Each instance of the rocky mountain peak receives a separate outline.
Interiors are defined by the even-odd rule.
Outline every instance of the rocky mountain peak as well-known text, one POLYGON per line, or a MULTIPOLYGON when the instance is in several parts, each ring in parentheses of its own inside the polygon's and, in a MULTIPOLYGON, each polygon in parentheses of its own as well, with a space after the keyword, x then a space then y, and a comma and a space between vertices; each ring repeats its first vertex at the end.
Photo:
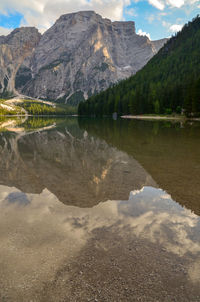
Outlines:
POLYGON ((108 19, 104 19, 101 15, 98 14, 94 11, 79 11, 79 12, 67 14, 61 15, 57 21, 56 20, 55 24, 63 22, 67 22, 74 21, 82 23, 93 22, 100 22, 103 20, 107 20, 107 22, 112 22, 108 19))
POLYGON ((78 24, 82 24, 84 23, 90 25, 95 23, 101 25, 113 26, 116 30, 129 30, 135 33, 135 22, 133 21, 116 21, 112 22, 111 20, 107 18, 103 18, 102 16, 98 14, 94 11, 79 11, 81 12, 66 14, 62 15, 55 23, 55 27, 66 22, 70 25, 72 26, 78 24))
POLYGON ((3 43, 7 43, 6 44, 19 46, 19 44, 21 44, 25 42, 30 42, 33 40, 34 42, 36 38, 39 41, 41 37, 41 35, 38 30, 34 27, 21 27, 15 29, 8 35, 4 37, 4 39, 3 43))
MULTIPOLYGON (((51 28, 46 31, 41 37, 35 28, 23 28, 17 29, 10 35, 11 44, 18 48, 23 49, 22 44, 27 43, 31 45, 32 40, 32 51, 21 60, 20 68, 15 69, 15 83, 16 88, 19 92, 29 96, 69 103, 74 104, 78 103, 81 99, 86 98, 92 94, 105 89, 110 85, 128 77, 132 75, 145 65, 152 56, 158 51, 165 41, 155 42, 150 41, 147 37, 143 37, 136 34, 135 29, 135 23, 131 21, 129 22, 112 21, 108 19, 104 19, 93 11, 81 11, 81 12, 62 15, 51 28)), ((4 80, 0 77, 0 82, 4 80)))

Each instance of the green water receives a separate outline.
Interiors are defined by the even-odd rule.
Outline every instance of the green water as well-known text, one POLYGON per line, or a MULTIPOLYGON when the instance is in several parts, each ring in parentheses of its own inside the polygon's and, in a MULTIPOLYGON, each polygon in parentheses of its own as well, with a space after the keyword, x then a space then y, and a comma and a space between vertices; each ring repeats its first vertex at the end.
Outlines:
POLYGON ((200 302, 200 148, 200 123, 160 122, 126 120, 61 118, 6 119, 0 120, 0 292, 0 301, 105 301, 189 301, 200 302))

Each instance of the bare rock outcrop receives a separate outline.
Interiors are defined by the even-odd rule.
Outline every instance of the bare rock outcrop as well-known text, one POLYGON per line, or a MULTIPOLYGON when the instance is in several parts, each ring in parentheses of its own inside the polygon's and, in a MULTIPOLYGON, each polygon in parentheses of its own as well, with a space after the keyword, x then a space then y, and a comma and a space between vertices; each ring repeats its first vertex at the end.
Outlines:
POLYGON ((12 33, 7 36, 1 36, 0 39, 0 94, 4 95, 10 93, 15 93, 15 80, 17 72, 20 67, 26 58, 30 56, 39 42, 41 35, 36 28, 32 27, 20 27, 22 28, 15 29, 12 33))
MULTIPOLYGON (((27 35, 23 35, 18 38, 17 33, 24 33, 25 29, 18 29, 5 38, 0 39, 0 45, 2 49, 5 48, 5 59, 2 55, 3 49, 0 53, 1 63, 6 66, 8 61, 14 62, 12 66, 6 69, 4 67, 1 72, 1 79, 9 78, 9 82, 7 86, 7 91, 14 90, 15 87, 22 94, 34 97, 74 104, 78 103, 82 99, 87 98, 94 93, 106 89, 111 85, 134 74, 140 69, 154 56, 167 40, 151 41, 145 36, 140 36, 136 34, 134 22, 112 22, 108 19, 104 19, 99 15, 92 11, 81 12, 63 15, 57 20, 55 24, 40 37, 36 29, 31 29, 27 30, 27 35), (4 39, 12 40, 11 46, 4 43, 4 39), (14 49, 14 53, 19 52, 19 55, 9 54, 14 49), (11 75, 8 74, 10 69, 12 70, 11 75), (9 39, 16 36, 15 40, 9 39), (24 36, 28 37, 23 41, 24 36)), ((2 83, 2 92, 6 88, 2 83)))

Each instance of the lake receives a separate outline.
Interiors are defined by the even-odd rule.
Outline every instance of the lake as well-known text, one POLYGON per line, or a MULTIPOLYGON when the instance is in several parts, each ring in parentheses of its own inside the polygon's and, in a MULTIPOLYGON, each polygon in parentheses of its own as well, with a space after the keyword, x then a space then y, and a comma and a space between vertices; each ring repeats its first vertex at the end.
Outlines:
POLYGON ((53 301, 95 301, 194 302, 200 301, 200 122, 182 122, 98 119, 52 117, 48 118, 10 119, 0 117, 0 302, 53 301))

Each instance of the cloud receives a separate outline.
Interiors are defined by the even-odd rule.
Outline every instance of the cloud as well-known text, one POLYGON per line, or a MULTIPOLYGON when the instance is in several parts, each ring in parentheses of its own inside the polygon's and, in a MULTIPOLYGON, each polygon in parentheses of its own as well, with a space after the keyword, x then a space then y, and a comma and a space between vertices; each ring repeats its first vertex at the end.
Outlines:
POLYGON ((137 17, 138 15, 135 9, 133 8, 129 8, 131 9, 126 9, 125 12, 126 14, 133 17, 137 17))
POLYGON ((146 17, 146 18, 150 24, 154 21, 156 17, 154 16, 156 15, 152 14, 146 17))
POLYGON ((149 3, 155 7, 160 10, 164 10, 165 6, 166 5, 162 2, 164 1, 154 0, 149 0, 149 3))
POLYGON ((1 35, 5 35, 5 36, 9 34, 13 29, 12 28, 8 28, 2 27, 0 25, 0 37, 1 35))
MULTIPOLYGON (((49 28, 62 14, 80 11, 83 10, 93 10, 100 14, 104 17, 108 18, 112 20, 123 20, 123 13, 133 17, 137 16, 136 10, 136 6, 138 2, 143 0, 72 0, 56 0, 58 1, 46 0, 0 0, 0 14, 6 14, 8 15, 17 12, 24 16, 20 25, 34 26, 40 29, 41 33, 42 32, 49 28)), ((186 8, 195 4, 197 8, 199 5, 199 0, 146 0, 148 3, 158 9, 161 13, 165 13, 165 8, 172 9, 186 7, 186 8)), ((8 32, 8 30, 0 28, 0 33, 4 33, 8 32)), ((152 15, 149 19, 150 23, 154 21, 152 15)))
POLYGON ((149 24, 151 24, 155 21, 161 21, 163 17, 167 16, 167 13, 165 12, 158 12, 160 13, 152 14, 151 14, 146 17, 146 21, 147 20, 149 24))
POLYGON ((183 0, 169 0, 167 1, 170 6, 178 8, 182 7, 185 3, 187 1, 183 0))
POLYGON ((169 32, 175 33, 182 30, 183 26, 183 24, 172 24, 165 21, 162 21, 162 24, 168 31, 169 32))
MULTIPOLYGON (((148 0, 149 4, 153 5, 155 7, 160 10, 164 10, 165 8, 165 7, 169 6, 171 8, 180 8, 186 5, 192 5, 200 1, 198 0, 148 0)), ((139 2, 137 1, 136 1, 134 2, 139 2)))
POLYGON ((151 40, 150 34, 145 32, 140 29, 139 29, 137 33, 138 35, 142 36, 146 36, 151 40))
MULTIPOLYGON (((20 2, 16 0, 1 0, 0 5, 0 12, 5 14, 11 11, 16 11, 20 13, 24 16, 21 25, 29 25, 38 27, 42 31, 49 28, 55 21, 61 15, 67 13, 75 12, 83 10, 93 10, 100 14, 104 17, 109 18, 113 20, 122 20, 125 7, 131 4, 130 0, 72 0, 60 0, 56 1, 46 0, 20 0, 20 2)), ((134 13, 131 9, 129 13, 134 13)))
POLYGON ((180 31, 181 31, 181 30, 183 27, 183 25, 173 24, 175 25, 171 25, 169 29, 170 31, 174 33, 180 31))

